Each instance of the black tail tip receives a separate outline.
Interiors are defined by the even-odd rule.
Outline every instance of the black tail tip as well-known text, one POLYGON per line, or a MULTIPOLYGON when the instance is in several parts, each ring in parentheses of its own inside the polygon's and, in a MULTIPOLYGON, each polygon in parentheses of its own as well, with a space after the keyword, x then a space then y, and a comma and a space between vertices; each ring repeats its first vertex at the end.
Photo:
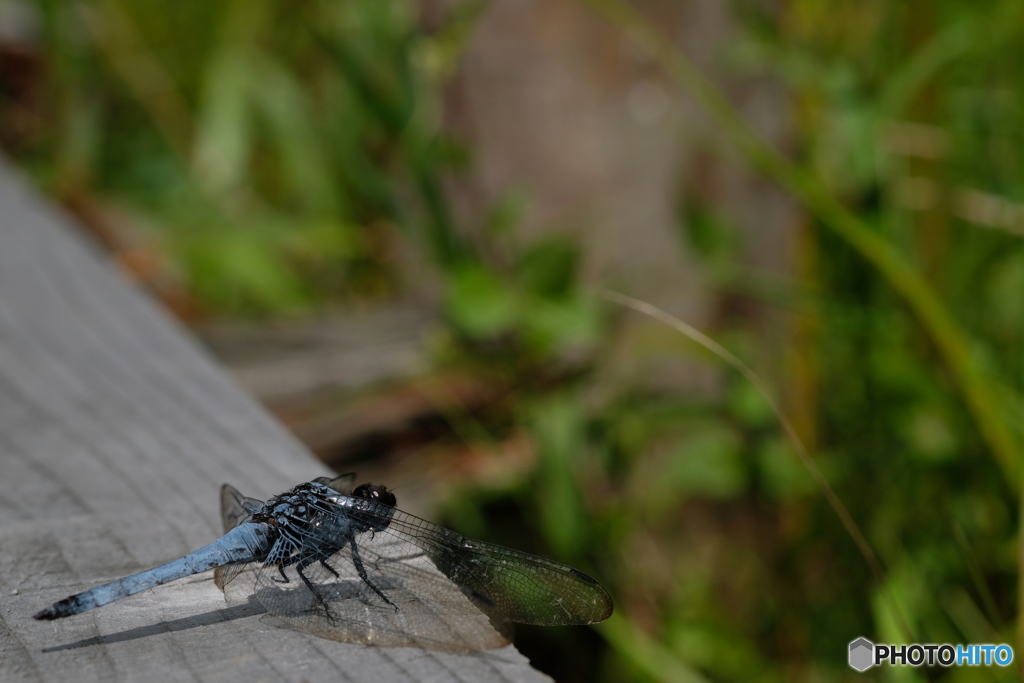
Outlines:
POLYGON ((70 616, 83 611, 81 601, 81 595, 74 595, 57 602, 32 616, 37 620, 53 620, 70 616))

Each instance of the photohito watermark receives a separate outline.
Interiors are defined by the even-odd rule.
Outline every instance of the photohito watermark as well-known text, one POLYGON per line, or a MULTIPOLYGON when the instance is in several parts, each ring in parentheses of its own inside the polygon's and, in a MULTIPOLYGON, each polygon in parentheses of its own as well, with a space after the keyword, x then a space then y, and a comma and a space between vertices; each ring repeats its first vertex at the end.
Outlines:
POLYGON ((851 667, 860 672, 885 663, 894 666, 997 666, 1005 667, 1011 664, 1014 658, 1014 653, 1011 646, 1004 644, 974 644, 970 645, 932 644, 891 645, 875 644, 861 636, 849 644, 848 661, 851 667))

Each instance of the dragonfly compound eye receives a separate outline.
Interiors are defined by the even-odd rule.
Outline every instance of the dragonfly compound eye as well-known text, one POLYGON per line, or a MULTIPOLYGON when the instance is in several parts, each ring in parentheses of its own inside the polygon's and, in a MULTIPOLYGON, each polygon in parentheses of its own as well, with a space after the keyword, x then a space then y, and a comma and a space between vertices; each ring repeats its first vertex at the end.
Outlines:
POLYGON ((381 503, 390 507, 395 507, 396 503, 396 499, 393 493, 389 492, 384 486, 377 486, 368 484, 364 484, 356 487, 352 492, 351 497, 366 498, 381 503))

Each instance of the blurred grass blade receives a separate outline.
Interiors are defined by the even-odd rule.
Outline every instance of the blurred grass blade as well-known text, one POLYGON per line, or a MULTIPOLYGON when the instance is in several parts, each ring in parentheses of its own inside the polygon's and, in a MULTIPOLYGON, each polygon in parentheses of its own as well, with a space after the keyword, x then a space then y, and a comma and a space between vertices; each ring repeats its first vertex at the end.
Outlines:
POLYGON ((961 20, 946 27, 911 56, 900 69, 889 78, 878 99, 878 113, 883 118, 900 117, 915 95, 941 70, 958 57, 975 42, 980 39, 977 28, 983 28, 983 24, 968 20, 961 20))
POLYGON ((654 680, 664 683, 708 683, 707 679, 667 648, 641 630, 633 621, 623 614, 620 606, 610 619, 596 627, 597 631, 607 640, 623 659, 640 671, 647 674, 654 680))
POLYGON ((251 150, 249 100, 252 61, 247 51, 232 46, 214 57, 205 75, 204 94, 197 117, 191 167, 197 184, 215 196, 240 186, 246 178, 251 150))
MULTIPOLYGON (((857 546, 879 587, 886 585, 885 574, 877 555, 853 518, 817 465, 810 456, 790 420, 782 410, 758 375, 740 359, 709 337, 681 320, 650 304, 610 290, 605 290, 602 295, 607 299, 659 320, 710 351, 737 371, 756 388, 769 405, 786 434, 795 452, 857 546)), ((900 611, 894 599, 891 610, 897 615, 904 633, 909 639, 912 634, 909 624, 900 611)))
POLYGON ((234 0, 227 11, 220 43, 201 72, 201 95, 192 147, 192 168, 198 184, 215 195, 240 186, 247 178, 249 161, 252 153, 251 108, 252 94, 259 83, 259 75, 255 70, 254 56, 258 53, 258 42, 269 19, 267 3, 245 3, 234 0))
POLYGON ((113 72, 117 74, 139 104, 148 114, 180 162, 185 163, 192 118, 191 110, 178 85, 136 28, 133 18, 116 0, 106 0, 97 4, 81 8, 84 22, 111 65, 113 72))
POLYGON ((961 524, 954 519, 953 524, 954 536, 964 556, 971 578, 978 593, 981 596, 986 616, 991 624, 997 629, 1003 628, 995 599, 984 579, 984 575, 982 571, 976 555, 961 524))
POLYGON ((565 393, 539 401, 531 408, 529 418, 537 443, 540 468, 537 485, 541 491, 537 497, 542 525, 546 536, 561 557, 579 557, 587 542, 586 533, 588 526, 584 517, 585 504, 581 499, 575 461, 585 450, 582 419, 579 409, 579 401, 565 393))
POLYGON ((260 110, 267 119, 282 162, 282 173, 294 196, 300 199, 305 209, 314 212, 336 213, 338 209, 331 169, 318 138, 316 128, 304 90, 291 73, 269 58, 256 59, 256 68, 259 74, 259 83, 254 95, 260 110))

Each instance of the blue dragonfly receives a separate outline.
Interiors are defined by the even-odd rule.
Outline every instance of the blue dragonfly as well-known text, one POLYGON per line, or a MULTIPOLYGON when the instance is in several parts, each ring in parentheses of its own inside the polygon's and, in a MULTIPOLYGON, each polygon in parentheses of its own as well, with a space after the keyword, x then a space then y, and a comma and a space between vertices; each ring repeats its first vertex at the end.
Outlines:
POLYGON ((589 575, 556 561, 468 538, 397 509, 395 495, 384 486, 356 485, 354 473, 333 478, 323 477, 299 485, 265 502, 243 496, 227 483, 221 489, 221 510, 225 533, 220 539, 178 560, 60 600, 33 616, 44 621, 73 616, 150 588, 211 569, 230 604, 239 604, 253 597, 271 614, 290 626, 333 640, 384 646, 408 646, 450 651, 493 649, 511 642, 512 622, 541 625, 570 625, 598 623, 610 617, 613 607, 609 594, 589 575))

